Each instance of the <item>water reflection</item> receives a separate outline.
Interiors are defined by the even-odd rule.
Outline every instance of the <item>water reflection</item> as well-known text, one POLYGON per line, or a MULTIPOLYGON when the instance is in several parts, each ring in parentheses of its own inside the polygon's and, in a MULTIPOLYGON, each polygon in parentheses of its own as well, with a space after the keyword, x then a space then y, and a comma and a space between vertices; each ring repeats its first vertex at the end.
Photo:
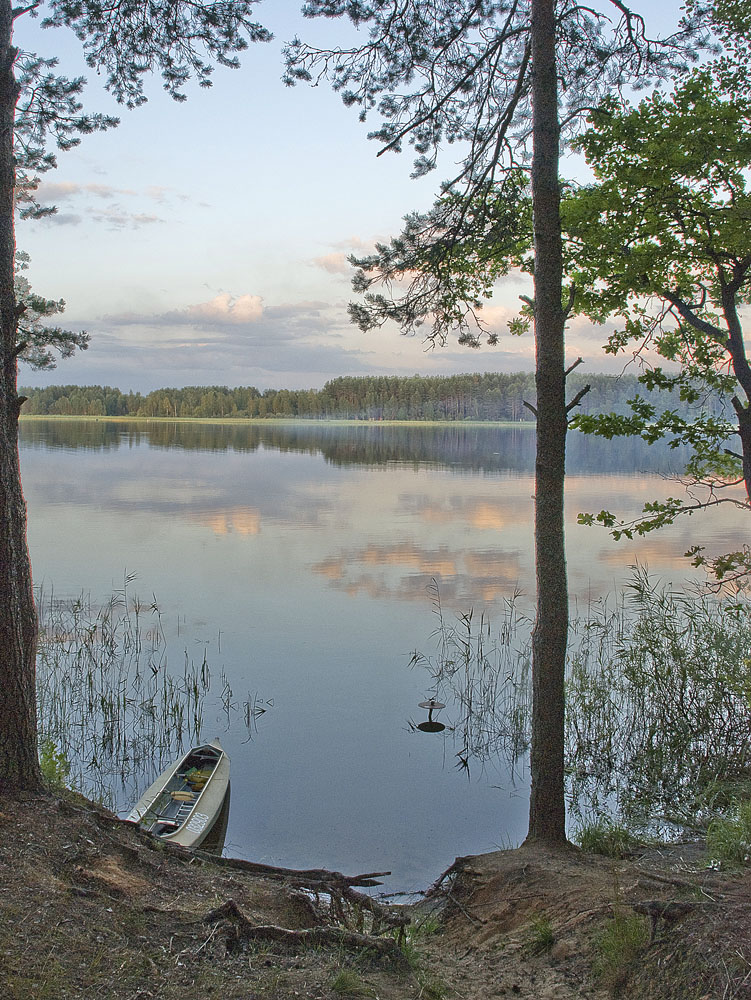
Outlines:
MULTIPOLYGON (((572 826, 614 816, 630 829, 648 836, 697 836, 716 815, 726 815, 734 802, 748 794, 751 751, 748 701, 751 634, 751 601, 747 595, 721 596, 662 587, 644 571, 635 571, 617 600, 598 600, 571 622, 566 669, 565 783, 569 820, 572 826)), ((464 614, 455 622, 443 614, 438 592, 433 595, 439 624, 432 637, 434 652, 416 652, 409 664, 429 672, 434 696, 419 707, 446 707, 435 695, 448 702, 450 721, 442 752, 453 753, 457 767, 469 772, 483 771, 492 761, 502 761, 507 773, 525 778, 531 733, 531 621, 509 600, 496 620, 464 614)), ((409 729, 435 731, 431 711, 427 722, 409 729)))
POLYGON ((220 812, 212 827, 210 832, 201 844, 201 851, 218 856, 222 854, 225 846, 229 822, 231 799, 231 783, 229 783, 225 794, 220 812))
MULTIPOLYGON (((90 591, 95 603, 105 599, 126 569, 137 571, 139 593, 159 596, 171 675, 181 677, 185 655, 199 665, 206 650, 215 677, 201 713, 204 737, 225 736, 236 788, 226 841, 232 854, 282 866, 395 871, 393 888, 424 888, 459 854, 476 853, 524 836, 527 818, 524 785, 491 760, 471 780, 447 765, 443 750, 459 717, 452 700, 426 688, 424 675, 403 669, 412 649, 425 643, 435 623, 427 590, 436 579, 449 618, 475 608, 476 619, 521 590, 526 610, 533 602, 533 432, 527 428, 415 428, 255 425, 122 424, 103 421, 23 421, 21 458, 35 580, 52 582, 61 597, 90 591), (449 706, 432 717, 448 728, 434 738, 405 727, 403 705, 415 705, 428 696, 449 706), (250 742, 241 720, 257 706, 256 690, 275 702, 258 738, 250 742)), ((580 602, 609 589, 646 550, 655 572, 686 574, 679 556, 700 534, 712 545, 712 529, 725 551, 746 529, 741 516, 695 518, 662 534, 652 550, 644 539, 615 545, 606 532, 576 525, 576 511, 617 504, 619 510, 638 510, 645 500, 675 488, 642 471, 659 452, 643 449, 631 466, 625 447, 601 450, 607 474, 597 468, 592 444, 572 438, 567 514, 571 590, 580 602)), ((472 697, 493 697, 489 685, 472 697)))
POLYGON ((446 707, 445 704, 433 699, 430 699, 419 703, 418 707, 428 711, 428 719, 422 722, 417 724, 416 728, 422 732, 435 733, 444 731, 447 727, 442 723, 433 719, 433 713, 446 707))
MULTIPOLYGON (((442 469, 497 473, 533 472, 535 448, 534 425, 527 423, 514 427, 443 425, 388 426, 366 423, 356 425, 330 424, 315 421, 220 424, 189 422, 132 422, 101 419, 79 420, 48 420, 37 418, 20 420, 19 435, 24 448, 110 450, 142 446, 191 451, 253 453, 261 448, 310 455, 320 455, 335 466, 377 466, 406 463, 414 467, 425 465, 442 469)), ((639 439, 622 439, 615 448, 612 442, 571 431, 567 445, 567 470, 573 474, 597 471, 601 474, 628 471, 681 472, 688 450, 673 450, 661 443, 649 447, 639 439)))

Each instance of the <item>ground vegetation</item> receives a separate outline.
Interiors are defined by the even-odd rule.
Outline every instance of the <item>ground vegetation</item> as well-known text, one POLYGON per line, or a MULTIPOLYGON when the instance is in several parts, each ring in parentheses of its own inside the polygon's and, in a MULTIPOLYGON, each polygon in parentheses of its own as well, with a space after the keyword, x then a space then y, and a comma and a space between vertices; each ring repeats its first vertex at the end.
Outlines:
POLYGON ((548 852, 537 845, 457 860, 424 899, 412 906, 390 906, 366 894, 368 877, 347 877, 323 870, 296 872, 187 852, 163 844, 70 793, 11 793, 0 808, 0 956, 4 993, 10 1000, 48 997, 62 1000, 158 998, 172 1000, 197 995, 234 1000, 334 999, 344 996, 376 996, 386 1000, 442 1000, 457 996, 472 1000, 518 996, 538 1000, 603 1000, 616 995, 645 1000, 748 998, 751 961, 746 931, 751 892, 748 868, 727 872, 708 868, 701 844, 648 847, 634 845, 626 858, 614 859, 575 850, 548 852))

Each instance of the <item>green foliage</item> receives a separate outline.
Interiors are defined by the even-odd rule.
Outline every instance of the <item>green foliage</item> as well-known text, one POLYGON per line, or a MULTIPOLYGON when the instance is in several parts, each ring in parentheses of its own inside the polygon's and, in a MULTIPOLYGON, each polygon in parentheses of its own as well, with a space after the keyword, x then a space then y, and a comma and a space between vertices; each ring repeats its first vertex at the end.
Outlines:
POLYGON ((712 72, 705 68, 686 77, 669 96, 656 92, 634 108, 609 97, 590 118, 590 126, 578 142, 595 174, 596 183, 571 192, 561 207, 567 238, 568 271, 577 289, 576 309, 600 324, 611 317, 622 320, 622 327, 611 334, 605 349, 615 354, 632 347, 637 356, 650 349, 677 370, 648 364, 639 381, 647 388, 669 391, 678 399, 704 405, 708 398, 725 399, 736 420, 703 412, 690 418, 671 409, 658 416, 642 398, 631 400, 631 415, 576 415, 571 426, 607 437, 638 434, 649 443, 665 438, 674 447, 687 442, 693 448, 685 476, 709 489, 706 497, 644 506, 643 516, 625 524, 606 511, 580 519, 609 525, 615 537, 631 537, 671 523, 678 515, 723 501, 742 502, 731 493, 718 497, 716 492, 750 474, 751 438, 746 430, 751 414, 751 371, 745 353, 740 311, 751 299, 751 193, 748 189, 748 171, 751 164, 751 101, 746 94, 730 93, 712 72), (732 434, 740 435, 742 455, 726 447, 732 434))
POLYGON ((29 281, 22 272, 28 268, 29 255, 17 250, 16 261, 15 292, 17 301, 22 310, 19 318, 17 332, 17 357, 34 369, 51 369, 57 365, 53 350, 57 351, 62 358, 69 358, 77 349, 86 350, 90 339, 86 332, 73 333, 58 327, 51 327, 44 324, 43 319, 63 312, 65 307, 64 300, 48 300, 32 292, 29 281))
POLYGON ((575 831, 574 838, 583 851, 613 858, 623 858, 628 856, 639 843, 639 839, 632 834, 627 827, 610 819, 600 818, 595 820, 581 823, 575 831))
POLYGON ((614 989, 623 984, 631 967, 647 944, 649 939, 649 932, 645 919, 637 914, 625 911, 620 905, 614 908, 613 918, 608 925, 595 939, 597 954, 594 966, 594 972, 605 988, 614 989))
POLYGON ((530 923, 531 929, 531 934, 528 946, 531 953, 535 954, 539 954, 550 949, 554 945, 555 938, 551 921, 545 914, 537 914, 532 919, 530 923))
POLYGON ((716 54, 710 65, 725 87, 732 93, 747 93, 751 79, 749 71, 751 64, 751 12, 747 0, 687 0, 686 9, 693 15, 697 15, 707 20, 722 45, 720 53, 716 54))
POLYGON ((706 835, 706 847, 711 862, 727 862, 744 865, 751 863, 751 800, 735 802, 730 814, 716 817, 709 825, 706 835))
MULTIPOLYGON (((144 395, 106 386, 80 386, 62 385, 21 389, 26 398, 23 414, 96 416, 262 418, 287 417, 360 419, 372 421, 402 419, 441 421, 477 420, 531 422, 534 416, 523 403, 537 400, 533 373, 493 373, 444 376, 390 376, 340 377, 327 382, 321 390, 266 390, 262 392, 253 387, 199 386, 160 389, 144 395)), ((574 373, 569 380, 573 392, 587 383, 591 386, 583 407, 594 410, 608 408, 623 414, 639 384, 634 376, 589 375, 585 378, 574 373)), ((662 400, 659 392, 651 394, 650 404, 659 415, 662 400)), ((693 412, 690 402, 681 407, 687 421, 693 412)))
POLYGON ((64 751, 59 749, 52 738, 48 736, 42 736, 39 741, 39 762, 44 780, 54 789, 64 789, 71 770, 70 762, 64 751))

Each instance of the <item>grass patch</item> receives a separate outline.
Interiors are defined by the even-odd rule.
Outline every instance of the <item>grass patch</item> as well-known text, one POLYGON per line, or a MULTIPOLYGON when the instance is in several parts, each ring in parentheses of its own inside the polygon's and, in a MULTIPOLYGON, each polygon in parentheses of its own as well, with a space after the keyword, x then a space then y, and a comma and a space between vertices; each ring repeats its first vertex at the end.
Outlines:
POLYGON ((365 983, 356 972, 348 969, 340 969, 331 981, 330 986, 331 990, 336 993, 343 996, 375 996, 374 990, 365 983))
POLYGON ((612 858, 623 858, 629 855, 639 843, 639 839, 630 832, 627 827, 610 820, 601 818, 589 823, 583 823, 577 829, 574 836, 575 841, 583 851, 612 858))
POLYGON ((532 918, 530 926, 531 930, 531 935, 526 949, 532 954, 540 954, 550 949, 555 940, 552 924, 549 918, 543 914, 537 914, 532 918))
POLYGON ((715 818, 709 825, 706 837, 707 851, 712 862, 728 862, 741 865, 751 863, 751 799, 741 802, 737 802, 733 811, 730 815, 715 818))
POLYGON ((448 991, 446 984, 438 977, 422 970, 417 970, 416 975, 418 990, 417 996, 418 1000, 444 1000, 448 991))
POLYGON ((597 954, 594 964, 593 970, 599 981, 607 988, 613 989, 623 984, 632 965, 648 942, 649 932, 646 921, 639 915, 625 911, 619 907, 614 910, 613 920, 595 940, 597 954))
POLYGON ((58 748, 53 739, 48 736, 43 736, 39 741, 39 763, 45 781, 52 789, 59 790, 64 789, 71 770, 71 764, 66 754, 58 748))
POLYGON ((401 950, 405 960, 413 974, 417 987, 416 1000, 443 1000, 449 990, 445 982, 439 977, 425 967, 419 949, 419 943, 420 939, 432 934, 437 933, 440 929, 440 922, 434 915, 428 915, 421 922, 408 925, 401 944, 401 950))

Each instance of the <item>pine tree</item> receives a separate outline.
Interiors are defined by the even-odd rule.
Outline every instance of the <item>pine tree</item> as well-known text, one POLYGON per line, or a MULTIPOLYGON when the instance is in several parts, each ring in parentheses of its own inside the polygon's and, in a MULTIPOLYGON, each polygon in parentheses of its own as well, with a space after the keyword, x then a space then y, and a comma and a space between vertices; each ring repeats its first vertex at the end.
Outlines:
MULTIPOLYGON (((184 0, 122 0, 114 5, 91 0, 53 0, 15 7, 7 0, 0 0, 0 351, 2 358, 0 397, 0 788, 34 788, 42 781, 37 760, 35 681, 37 626, 26 537, 26 512, 21 483, 18 452, 18 419, 21 402, 17 389, 18 356, 33 349, 25 332, 19 340, 19 324, 29 323, 29 305, 17 291, 15 221, 18 204, 23 205, 20 215, 38 215, 45 212, 34 200, 38 173, 56 164, 50 143, 65 151, 80 142, 81 136, 116 124, 115 118, 83 114, 79 98, 85 81, 56 76, 55 62, 21 53, 12 40, 15 23, 22 17, 36 16, 43 5, 47 13, 44 26, 71 28, 81 43, 89 67, 104 74, 106 87, 127 107, 136 107, 146 100, 143 90, 145 74, 160 71, 165 89, 177 100, 185 100, 184 87, 194 77, 202 87, 211 85, 212 62, 233 68, 250 41, 268 40, 269 33, 251 19, 254 0, 191 3, 184 0)), ((39 298, 30 304, 41 316, 50 312, 39 298)))
MULTIPOLYGON (((361 30, 369 29, 367 43, 340 50, 321 50, 296 41, 288 50, 287 82, 312 81, 327 75, 346 103, 358 107, 362 121, 375 112, 381 123, 370 135, 382 143, 381 153, 410 143, 416 150, 415 175, 434 170, 442 144, 460 142, 468 148, 457 175, 443 186, 445 215, 429 220, 443 234, 435 249, 438 276, 443 257, 470 227, 484 226, 489 202, 506 183, 513 186, 531 151, 532 224, 535 262, 533 311, 536 341, 537 433, 535 533, 536 547, 537 611, 533 637, 533 689, 529 839, 555 843, 566 842, 563 767, 564 705, 563 688, 568 625, 568 603, 563 520, 563 495, 567 422, 566 381, 564 330, 568 307, 564 304, 559 173, 561 134, 574 128, 583 109, 627 84, 669 74, 685 61, 696 41, 697 23, 686 20, 677 34, 660 43, 647 38, 643 19, 620 0, 608 4, 615 21, 593 9, 561 0, 309 0, 304 10, 309 16, 346 17, 361 30)), ((472 272, 459 276, 459 296, 437 297, 428 309, 417 286, 414 299, 403 301, 407 327, 429 314, 433 321, 431 336, 440 341, 455 327, 464 343, 476 344, 473 300, 460 285, 472 286, 472 272)), ((367 326, 367 312, 354 316, 367 326)))

